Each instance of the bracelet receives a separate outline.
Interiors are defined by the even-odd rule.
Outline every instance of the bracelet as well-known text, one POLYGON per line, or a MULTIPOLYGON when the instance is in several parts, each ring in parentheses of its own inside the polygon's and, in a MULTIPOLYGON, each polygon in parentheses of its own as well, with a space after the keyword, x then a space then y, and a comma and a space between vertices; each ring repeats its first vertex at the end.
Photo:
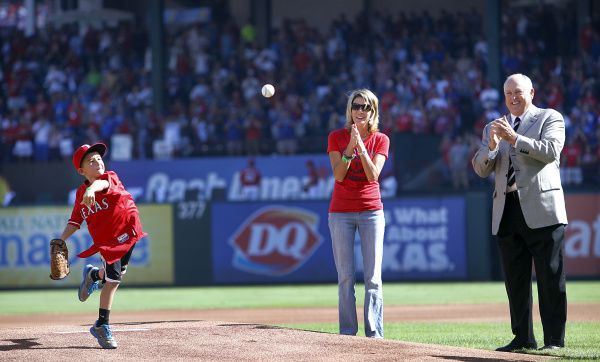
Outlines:
POLYGON ((356 156, 352 155, 352 157, 349 157, 344 154, 346 153, 343 153, 342 156, 342 161, 346 163, 348 163, 356 156))
POLYGON ((359 151, 359 156, 365 155, 366 157, 367 153, 366 149, 364 150, 360 152, 359 151))

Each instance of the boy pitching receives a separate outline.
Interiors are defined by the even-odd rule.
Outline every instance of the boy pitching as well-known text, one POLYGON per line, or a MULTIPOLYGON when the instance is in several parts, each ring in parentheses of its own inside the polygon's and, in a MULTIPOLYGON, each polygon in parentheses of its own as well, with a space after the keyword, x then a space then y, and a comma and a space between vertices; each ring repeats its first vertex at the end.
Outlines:
POLYGON ((117 344, 113 336, 109 321, 110 310, 115 293, 124 274, 136 242, 147 235, 143 232, 137 207, 130 193, 126 191, 115 172, 106 170, 102 157, 106 154, 107 146, 98 142, 92 146, 85 144, 78 148, 73 155, 72 161, 76 171, 86 179, 77 191, 75 204, 70 218, 60 238, 65 240, 80 228, 81 224, 86 221, 93 240, 92 246, 77 256, 86 258, 100 251, 104 267, 100 269, 89 264, 83 268, 82 281, 79 288, 78 297, 81 302, 85 302, 95 290, 102 289, 100 296, 99 318, 90 329, 91 334, 97 339, 101 347, 110 349, 117 348, 117 344))

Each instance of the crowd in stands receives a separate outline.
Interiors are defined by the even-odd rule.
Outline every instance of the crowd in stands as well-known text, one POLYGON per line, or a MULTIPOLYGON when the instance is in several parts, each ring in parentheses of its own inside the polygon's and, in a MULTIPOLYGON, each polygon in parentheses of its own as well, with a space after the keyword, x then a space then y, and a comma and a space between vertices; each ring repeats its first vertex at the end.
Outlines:
MULTIPOLYGON (((259 46, 255 28, 250 24, 237 24, 229 17, 190 26, 168 28, 166 40, 167 64, 166 95, 167 109, 161 115, 153 111, 151 76, 152 59, 148 33, 131 23, 121 23, 116 27, 81 31, 77 26, 48 27, 27 38, 18 28, 0 27, 0 148, 1 162, 39 161, 69 159, 75 146, 102 140, 112 147, 115 159, 309 153, 325 153, 327 133, 344 125, 346 95, 351 88, 368 87, 380 97, 380 129, 390 135, 395 132, 440 136, 441 171, 447 184, 461 190, 482 182, 471 170, 470 158, 480 143, 484 125, 505 112, 501 90, 495 89, 485 77, 490 61, 482 24, 483 15, 473 10, 464 12, 414 13, 359 15, 354 20, 341 15, 332 20, 327 32, 320 32, 303 20, 289 19, 271 33, 269 45, 259 46), (259 94, 263 83, 275 84, 276 96, 266 99, 259 94)), ((567 139, 562 157, 563 185, 596 184, 600 181, 599 112, 600 34, 591 21, 579 31, 574 14, 549 6, 529 9, 507 9, 501 18, 502 70, 505 75, 520 71, 532 77, 536 91, 534 105, 558 109, 566 118, 567 139)))

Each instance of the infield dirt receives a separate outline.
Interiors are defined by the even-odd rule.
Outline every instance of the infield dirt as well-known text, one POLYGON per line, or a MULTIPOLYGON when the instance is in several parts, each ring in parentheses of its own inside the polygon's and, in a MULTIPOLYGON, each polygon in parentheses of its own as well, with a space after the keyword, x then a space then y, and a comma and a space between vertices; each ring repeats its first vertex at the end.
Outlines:
MULTIPOLYGON (((36 315, 21 317, 1 316, 0 321, 0 360, 28 361, 71 360, 98 360, 102 359, 135 360, 270 361, 440 361, 444 360, 473 361, 528 361, 549 360, 548 356, 507 353, 457 347, 422 344, 390 340, 380 340, 282 328, 273 324, 337 322, 337 310, 333 308, 286 309, 244 309, 180 310, 129 312, 114 310, 111 321, 119 346, 118 350, 102 350, 87 330, 96 315, 80 314, 36 315)), ((444 321, 465 322, 508 321, 508 311, 506 305, 391 306, 385 310, 386 322, 417 321, 444 321)), ((570 304, 569 320, 600 320, 600 304, 570 304)))

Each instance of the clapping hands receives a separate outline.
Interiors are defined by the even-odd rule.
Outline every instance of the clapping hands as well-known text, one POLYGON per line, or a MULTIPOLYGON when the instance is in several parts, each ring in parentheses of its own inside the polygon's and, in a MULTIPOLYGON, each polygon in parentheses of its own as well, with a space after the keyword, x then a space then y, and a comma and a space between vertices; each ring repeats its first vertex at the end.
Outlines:
POLYGON ((504 140, 514 145, 517 135, 505 116, 494 120, 490 125, 490 137, 488 146, 490 150, 495 150, 500 140, 504 140))
POLYGON ((351 136, 350 143, 354 149, 355 148, 358 147, 360 141, 362 141, 360 134, 356 125, 354 124, 352 124, 351 132, 351 136))

